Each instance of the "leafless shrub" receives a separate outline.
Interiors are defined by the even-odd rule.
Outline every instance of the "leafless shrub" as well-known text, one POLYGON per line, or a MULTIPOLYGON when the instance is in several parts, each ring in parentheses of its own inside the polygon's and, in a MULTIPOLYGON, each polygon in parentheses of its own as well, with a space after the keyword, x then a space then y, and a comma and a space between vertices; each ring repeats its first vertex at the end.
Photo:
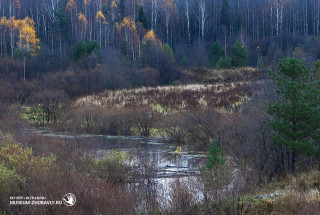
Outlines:
POLYGON ((208 109, 189 112, 183 112, 175 114, 170 115, 166 118, 162 124, 165 134, 169 136, 171 142, 177 144, 187 144, 191 149, 206 150, 213 139, 220 140, 224 131, 224 124, 226 124, 229 119, 228 114, 224 114, 217 111, 211 108, 208 109))
POLYGON ((170 194, 169 193, 170 199, 169 204, 171 208, 170 212, 176 214, 182 214, 180 215, 187 214, 191 214, 196 213, 192 210, 196 202, 195 196, 190 189, 190 188, 187 184, 183 182, 178 178, 171 184, 170 189, 171 187, 170 194))
POLYGON ((47 123, 55 123, 62 115, 65 110, 66 107, 69 100, 68 96, 66 95, 64 91, 58 91, 46 90, 44 91, 40 91, 36 93, 35 93, 30 97, 29 102, 32 106, 31 111, 32 112, 28 114, 33 117, 31 119, 33 120, 40 125, 44 125, 45 121, 47 123))
POLYGON ((119 135, 131 135, 134 124, 136 119, 135 110, 130 108, 126 109, 117 109, 115 108, 111 109, 107 109, 102 107, 96 106, 88 106, 84 107, 77 107, 69 109, 67 113, 63 116, 62 123, 57 127, 66 130, 74 130, 77 132, 81 132, 98 134, 119 135))
POLYGON ((136 112, 137 116, 137 125, 139 132, 141 136, 146 136, 146 137, 150 136, 152 131, 155 127, 155 126, 159 119, 160 115, 158 112, 150 108, 145 108, 136 112))
POLYGON ((183 127, 183 125, 185 125, 186 118, 185 113, 181 112, 177 113, 166 116, 164 120, 161 125, 161 127, 163 130, 165 134, 169 139, 170 143, 174 144, 183 145, 187 144, 188 142, 186 131, 183 127))
POLYGON ((160 72, 154 68, 148 67, 143 69, 135 71, 134 79, 137 85, 140 86, 154 86, 158 84, 158 81, 160 76, 160 72))

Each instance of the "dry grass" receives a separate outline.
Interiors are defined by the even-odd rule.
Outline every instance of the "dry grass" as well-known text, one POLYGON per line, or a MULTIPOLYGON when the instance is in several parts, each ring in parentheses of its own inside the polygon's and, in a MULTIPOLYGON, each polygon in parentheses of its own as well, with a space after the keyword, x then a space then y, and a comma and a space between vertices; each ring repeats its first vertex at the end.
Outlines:
POLYGON ((247 212, 247 214, 275 214, 306 215, 314 215, 319 214, 320 209, 320 205, 319 190, 311 190, 308 192, 306 192, 291 190, 284 193, 282 197, 274 199, 261 200, 252 204, 251 203, 251 207, 247 212))
POLYGON ((250 204, 250 209, 248 210, 248 214, 304 214, 308 215, 319 214, 320 208, 320 193, 319 191, 320 173, 318 169, 314 169, 307 172, 301 173, 296 177, 290 176, 280 181, 270 184, 262 190, 266 194, 270 193, 279 194, 281 195, 273 198, 267 198, 263 200, 262 199, 255 201, 250 204))
POLYGON ((100 94, 83 97, 77 100, 75 104, 81 106, 93 105, 106 107, 109 108, 114 107, 118 108, 131 107, 151 107, 163 113, 171 113, 175 111, 188 110, 211 107, 218 108, 226 108, 233 107, 240 104, 253 94, 252 89, 252 85, 259 84, 259 82, 233 82, 229 83, 223 83, 203 85, 199 84, 172 86, 152 87, 127 90, 129 89, 114 91, 107 91, 100 94))

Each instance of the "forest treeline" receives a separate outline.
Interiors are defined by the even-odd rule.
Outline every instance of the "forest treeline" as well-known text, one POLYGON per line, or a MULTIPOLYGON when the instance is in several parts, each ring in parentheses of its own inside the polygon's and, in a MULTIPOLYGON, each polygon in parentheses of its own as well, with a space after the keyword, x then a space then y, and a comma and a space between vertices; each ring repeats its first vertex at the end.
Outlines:
POLYGON ((25 70, 30 72, 26 74, 26 78, 33 78, 38 74, 67 69, 71 62, 78 58, 73 54, 75 46, 81 42, 85 43, 96 41, 103 53, 99 63, 106 63, 110 53, 116 50, 120 53, 119 57, 122 62, 139 67, 147 65, 159 70, 160 61, 158 56, 160 47, 166 43, 165 49, 171 58, 173 52, 175 65, 182 66, 211 66, 207 56, 213 42, 221 42, 226 58, 237 39, 247 49, 249 57, 248 65, 257 66, 259 59, 268 65, 284 56, 295 55, 311 62, 318 57, 318 38, 320 26, 320 1, 308 0, 301 1, 277 0, 249 0, 245 1, 235 0, 111 0, 52 0, 48 1, 36 0, 1 0, 0 5, 0 15, 1 19, 0 30, 0 55, 4 57, 19 59, 25 70), (155 42, 155 54, 148 53, 143 57, 143 49, 151 45, 145 42, 151 35, 155 42), (156 58, 155 63, 149 62, 156 58), (36 60, 29 60, 33 56, 36 60))

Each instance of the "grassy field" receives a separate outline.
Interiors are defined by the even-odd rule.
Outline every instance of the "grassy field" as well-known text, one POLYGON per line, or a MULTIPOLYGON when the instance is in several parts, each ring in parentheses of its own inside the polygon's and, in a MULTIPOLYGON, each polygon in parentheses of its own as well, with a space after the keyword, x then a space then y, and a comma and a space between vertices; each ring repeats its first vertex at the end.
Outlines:
POLYGON ((211 83, 200 83, 196 80, 199 72, 192 70, 183 72, 190 72, 189 76, 194 78, 193 83, 165 86, 132 88, 134 89, 109 90, 99 93, 81 97, 71 103, 66 109, 61 118, 55 125, 59 130, 75 130, 75 132, 100 134, 117 135, 170 136, 173 138, 172 142, 189 143, 193 142, 196 145, 207 145, 213 135, 212 129, 215 129, 215 124, 220 123, 227 122, 229 116, 239 111, 244 103, 249 102, 252 96, 259 92, 259 87, 263 84, 263 80, 257 79, 258 70, 250 68, 242 68, 230 70, 205 70, 204 80, 211 83), (194 134, 190 137, 186 138, 189 134, 196 132, 198 137, 194 134), (216 81, 212 81, 212 77, 218 77, 216 81), (237 79, 230 77, 238 77, 238 81, 237 79))
POLYGON ((94 105, 109 108, 147 107, 151 107, 163 113, 171 113, 175 111, 191 110, 212 107, 219 109, 224 109, 233 108, 240 105, 250 97, 254 93, 252 90, 253 85, 259 85, 259 80, 254 82, 238 82, 209 84, 195 84, 171 86, 151 87, 146 87, 135 89, 127 89, 115 91, 106 91, 102 93, 83 97, 78 99, 75 103, 75 105, 83 106, 94 105))

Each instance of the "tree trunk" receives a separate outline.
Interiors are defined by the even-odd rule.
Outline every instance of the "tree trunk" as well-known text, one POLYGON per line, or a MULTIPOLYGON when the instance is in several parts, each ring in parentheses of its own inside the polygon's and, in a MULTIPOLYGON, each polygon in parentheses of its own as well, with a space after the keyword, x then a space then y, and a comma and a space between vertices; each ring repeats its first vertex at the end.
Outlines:
POLYGON ((191 45, 191 41, 190 28, 190 21, 189 8, 189 4, 188 0, 186 0, 185 3, 185 11, 187 20, 187 24, 188 38, 188 43, 189 47, 191 45))
POLYGON ((225 58, 227 55, 227 49, 226 51, 227 43, 227 38, 226 34, 227 34, 225 30, 225 39, 224 44, 225 58))
POLYGON ((24 81, 26 78, 26 61, 25 57, 26 59, 25 55, 23 58, 24 64, 24 81))
POLYGON ((294 149, 292 153, 291 162, 291 171, 295 176, 296 172, 296 158, 297 160, 296 155, 296 150, 294 149))

